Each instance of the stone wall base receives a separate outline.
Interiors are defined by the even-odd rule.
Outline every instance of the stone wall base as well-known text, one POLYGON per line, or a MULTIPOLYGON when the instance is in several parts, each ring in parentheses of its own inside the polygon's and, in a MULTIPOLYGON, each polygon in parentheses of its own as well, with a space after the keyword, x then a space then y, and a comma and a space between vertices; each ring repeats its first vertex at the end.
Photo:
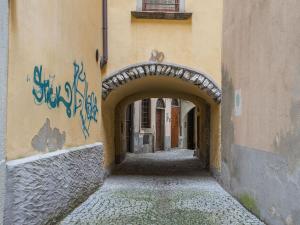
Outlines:
POLYGON ((3 219, 4 215, 3 217, 4 207, 5 185, 5 161, 3 160, 4 161, 0 161, 0 225, 3 224, 3 219))
POLYGON ((268 224, 285 225, 293 225, 300 224, 300 167, 291 168, 289 165, 289 159, 283 155, 268 152, 237 145, 232 145, 230 161, 222 161, 222 168, 219 180, 224 188, 234 196, 245 206, 262 220, 268 224))
POLYGON ((85 200, 102 185, 105 176, 107 176, 104 166, 103 161, 104 156, 103 151, 103 146, 100 142, 94 144, 55 152, 39 156, 35 156, 19 160, 16 160, 7 162, 6 194, 4 224, 7 225, 33 225, 54 224, 85 200))

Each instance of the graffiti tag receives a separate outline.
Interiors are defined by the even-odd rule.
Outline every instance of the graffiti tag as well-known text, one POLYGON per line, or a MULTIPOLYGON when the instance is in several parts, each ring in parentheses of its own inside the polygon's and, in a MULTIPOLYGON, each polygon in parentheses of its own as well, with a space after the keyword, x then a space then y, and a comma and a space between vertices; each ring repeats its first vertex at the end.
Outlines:
POLYGON ((90 135, 89 131, 91 122, 97 122, 97 115, 99 111, 97 104, 97 98, 94 92, 89 93, 89 87, 84 70, 83 63, 78 64, 74 61, 73 68, 74 66, 73 79, 72 83, 66 81, 64 85, 54 85, 55 76, 49 76, 47 80, 43 75, 43 69, 42 65, 34 67, 33 76, 34 88, 33 86, 32 92, 34 99, 35 103, 39 105, 43 104, 47 105, 49 109, 55 109, 62 106, 66 109, 66 114, 68 118, 75 117, 78 112, 81 123, 81 128, 85 138, 86 138, 90 135))

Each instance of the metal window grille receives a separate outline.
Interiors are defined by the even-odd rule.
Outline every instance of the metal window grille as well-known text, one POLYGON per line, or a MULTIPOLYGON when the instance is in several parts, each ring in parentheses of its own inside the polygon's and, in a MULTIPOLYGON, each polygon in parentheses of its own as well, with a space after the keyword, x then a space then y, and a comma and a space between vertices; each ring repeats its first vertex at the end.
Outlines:
POLYGON ((151 128, 151 103, 150 99, 143 99, 142 102, 141 117, 142 115, 141 122, 141 127, 144 128, 151 128))
POLYGON ((143 11, 163 11, 178 12, 179 10, 179 0, 143 0, 143 11))

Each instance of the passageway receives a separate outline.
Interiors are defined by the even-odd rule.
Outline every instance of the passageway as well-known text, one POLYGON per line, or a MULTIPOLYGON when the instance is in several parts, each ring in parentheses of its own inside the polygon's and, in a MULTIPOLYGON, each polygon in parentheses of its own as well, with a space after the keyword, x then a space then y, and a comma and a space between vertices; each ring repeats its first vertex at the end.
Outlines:
POLYGON ((87 224, 100 225, 123 225, 127 224, 146 225, 163 225, 196 225, 194 224, 209 225, 227 224, 234 225, 248 225, 264 224, 239 204, 236 200, 223 190, 219 184, 206 172, 202 170, 203 166, 200 160, 193 156, 195 151, 179 149, 180 150, 158 152, 154 153, 136 154, 129 153, 125 161, 117 167, 112 176, 107 179, 102 187, 61 222, 60 225, 67 225, 78 224, 83 225, 87 224))
POLYGON ((221 169, 220 132, 220 105, 222 97, 222 91, 216 82, 207 74, 181 65, 169 63, 163 63, 149 62, 130 65, 113 72, 102 80, 102 124, 105 131, 102 135, 105 148, 105 167, 112 168, 117 163, 121 163, 125 158, 127 152, 137 153, 152 153, 156 151, 184 148, 194 149, 198 158, 202 160, 206 168, 215 175, 219 174, 221 169), (196 108, 188 115, 187 115, 192 108, 196 108))

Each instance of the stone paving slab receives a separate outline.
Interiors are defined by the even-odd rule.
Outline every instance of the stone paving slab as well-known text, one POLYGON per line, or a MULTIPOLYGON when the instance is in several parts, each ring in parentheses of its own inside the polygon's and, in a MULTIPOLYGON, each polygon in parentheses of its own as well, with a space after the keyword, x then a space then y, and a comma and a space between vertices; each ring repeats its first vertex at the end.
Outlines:
POLYGON ((125 162, 119 166, 113 175, 107 179, 103 187, 95 193, 85 202, 62 221, 59 225, 153 225, 193 225, 197 224, 206 225, 260 225, 264 224, 249 212, 245 208, 226 192, 220 186, 215 180, 206 173, 201 170, 202 166, 197 159, 193 157, 193 152, 188 150, 178 150, 170 152, 164 152, 153 154, 149 154, 129 155, 125 162))

